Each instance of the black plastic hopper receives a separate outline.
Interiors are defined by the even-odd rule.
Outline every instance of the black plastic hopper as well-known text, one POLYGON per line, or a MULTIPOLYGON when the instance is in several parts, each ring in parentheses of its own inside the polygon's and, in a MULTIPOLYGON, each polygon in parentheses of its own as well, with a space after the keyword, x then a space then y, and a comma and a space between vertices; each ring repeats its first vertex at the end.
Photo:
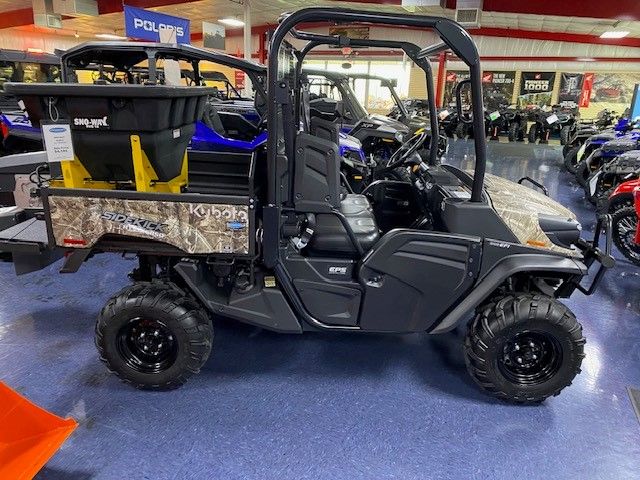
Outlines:
POLYGON ((114 182, 134 182, 134 174, 130 136, 138 135, 143 150, 160 181, 169 181, 180 174, 185 151, 195 129, 195 123, 201 116, 208 95, 213 93, 213 88, 154 85, 96 85, 25 83, 6 83, 4 87, 6 91, 22 99, 32 124, 37 127, 42 123, 70 123, 75 154, 89 174, 92 180, 114 182))

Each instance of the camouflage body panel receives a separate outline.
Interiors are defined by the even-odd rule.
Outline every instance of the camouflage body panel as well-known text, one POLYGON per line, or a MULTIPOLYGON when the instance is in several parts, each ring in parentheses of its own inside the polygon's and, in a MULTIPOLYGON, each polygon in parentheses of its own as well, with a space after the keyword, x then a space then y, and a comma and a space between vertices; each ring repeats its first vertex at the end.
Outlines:
POLYGON ((189 254, 204 254, 223 253, 250 254, 249 235, 249 206, 240 205, 141 200, 114 198, 60 196, 50 195, 48 199, 52 230, 57 245, 69 248, 86 248, 94 246, 104 235, 112 234, 158 241, 175 247, 189 254))
POLYGON ((552 199, 532 189, 503 178, 488 174, 486 174, 484 186, 497 213, 522 244, 531 247, 541 248, 561 253, 568 256, 577 257, 581 256, 580 250, 564 248, 554 244, 540 227, 538 215, 554 215, 566 218, 576 219, 575 214, 565 207, 552 199))

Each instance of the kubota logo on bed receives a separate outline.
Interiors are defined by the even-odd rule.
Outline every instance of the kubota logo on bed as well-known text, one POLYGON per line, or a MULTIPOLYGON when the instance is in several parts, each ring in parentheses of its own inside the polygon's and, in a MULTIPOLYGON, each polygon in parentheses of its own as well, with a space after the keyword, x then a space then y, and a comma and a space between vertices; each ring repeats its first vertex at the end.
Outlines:
POLYGON ((74 118, 74 126, 87 128, 88 129, 109 129, 109 120, 107 116, 99 118, 95 118, 79 117, 74 118))

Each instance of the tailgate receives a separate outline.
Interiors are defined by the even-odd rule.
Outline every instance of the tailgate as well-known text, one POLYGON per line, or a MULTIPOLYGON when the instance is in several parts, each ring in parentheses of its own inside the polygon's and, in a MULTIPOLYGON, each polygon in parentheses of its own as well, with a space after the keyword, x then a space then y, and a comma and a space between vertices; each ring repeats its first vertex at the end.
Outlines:
POLYGON ((0 231, 0 258, 14 263, 15 270, 18 275, 28 273, 42 269, 54 262, 62 256, 62 251, 50 245, 45 221, 35 218, 31 218, 22 222, 0 231))

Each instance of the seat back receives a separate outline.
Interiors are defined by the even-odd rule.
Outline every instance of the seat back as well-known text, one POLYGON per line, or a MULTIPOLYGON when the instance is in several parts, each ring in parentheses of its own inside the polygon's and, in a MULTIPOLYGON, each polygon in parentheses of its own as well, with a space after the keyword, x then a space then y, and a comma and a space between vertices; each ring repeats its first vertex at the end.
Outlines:
POLYGON ((311 134, 319 138, 327 140, 339 145, 339 138, 340 126, 338 123, 317 117, 312 117, 310 124, 310 130, 311 134))
POLYGON ((340 206, 340 157, 338 144, 334 142, 303 132, 299 132, 296 139, 294 185, 294 204, 297 211, 309 213, 317 213, 328 212, 340 206))

